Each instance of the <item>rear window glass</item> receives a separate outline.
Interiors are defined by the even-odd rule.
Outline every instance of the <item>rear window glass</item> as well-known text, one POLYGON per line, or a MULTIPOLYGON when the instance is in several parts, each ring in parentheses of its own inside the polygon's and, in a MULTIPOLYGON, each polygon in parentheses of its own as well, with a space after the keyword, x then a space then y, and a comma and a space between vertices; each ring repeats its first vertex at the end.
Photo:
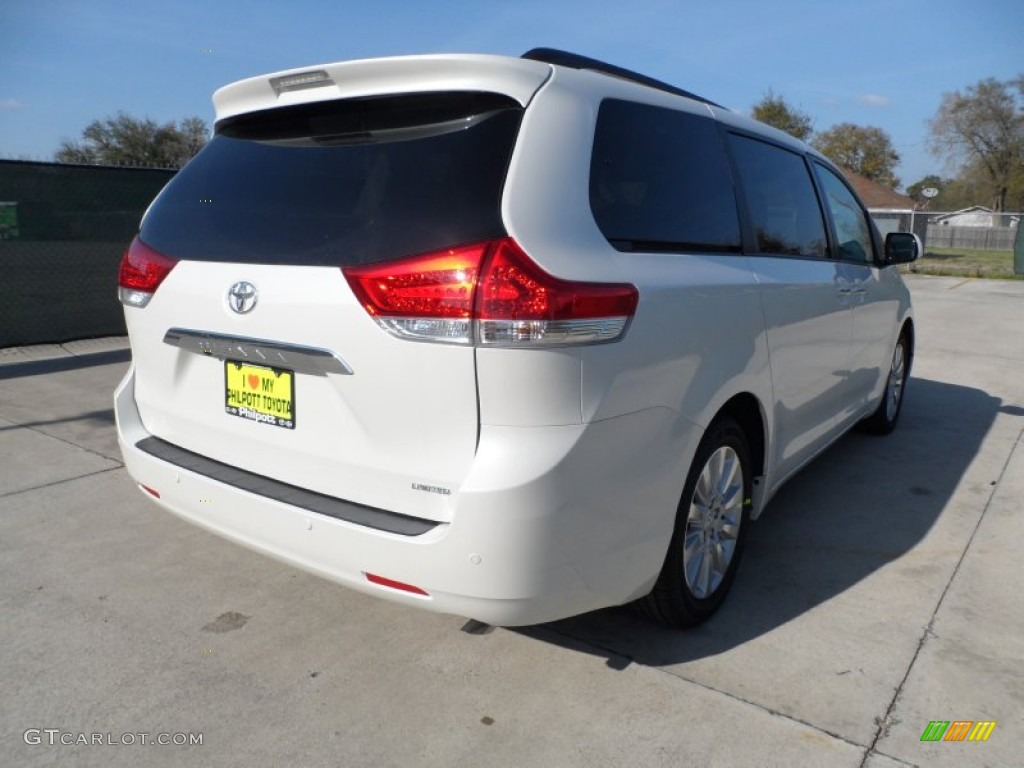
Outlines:
POLYGON ((751 219, 756 231, 758 252, 765 254, 779 254, 825 258, 827 245, 824 222, 809 170, 801 156, 774 145, 730 133, 729 140, 746 197, 751 219))
POLYGON ((739 252, 741 244, 739 222, 729 166, 718 131, 712 119, 654 106, 618 100, 605 100, 599 109, 590 172, 590 203, 596 221, 604 236, 619 250, 716 251, 739 252))
POLYGON ((168 185, 145 218, 140 235, 153 248, 176 258, 206 261, 340 266, 369 263, 505 235, 499 202, 522 111, 517 103, 501 95, 482 93, 432 93, 327 102, 265 111, 218 123, 215 137, 168 185))

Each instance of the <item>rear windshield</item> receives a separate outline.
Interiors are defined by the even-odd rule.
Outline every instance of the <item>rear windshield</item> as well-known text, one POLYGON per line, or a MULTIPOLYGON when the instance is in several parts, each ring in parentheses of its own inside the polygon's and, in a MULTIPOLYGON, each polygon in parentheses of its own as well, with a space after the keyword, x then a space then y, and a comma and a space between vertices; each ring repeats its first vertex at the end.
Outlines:
POLYGON ((146 217, 139 236, 150 246, 174 258, 205 261, 340 266, 369 263, 505 235, 500 210, 502 188, 523 111, 515 101, 496 94, 459 92, 404 95, 327 102, 266 111, 219 122, 214 138, 165 188, 146 217))

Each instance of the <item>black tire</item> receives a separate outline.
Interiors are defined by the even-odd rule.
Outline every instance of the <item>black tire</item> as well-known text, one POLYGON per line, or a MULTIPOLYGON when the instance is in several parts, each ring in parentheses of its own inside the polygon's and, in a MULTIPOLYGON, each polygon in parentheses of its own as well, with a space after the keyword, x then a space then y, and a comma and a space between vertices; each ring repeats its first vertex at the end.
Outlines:
POLYGON ((875 412, 858 424, 858 429, 869 434, 888 435, 895 429, 902 407, 911 365, 912 357, 908 333, 904 330, 900 335, 891 358, 890 369, 883 398, 875 412), (893 393, 894 386, 896 388, 895 403, 893 393))
POLYGON ((690 469, 677 510, 675 526, 662 571, 651 593, 637 602, 636 606, 642 614, 673 627, 691 627, 706 621, 719 608, 731 586, 742 554, 748 528, 753 475, 747 438, 740 426, 729 417, 714 423, 707 431, 699 446, 690 469), (702 565, 713 549, 721 557, 723 543, 716 537, 709 544, 707 531, 698 533, 701 526, 696 521, 704 518, 691 516, 691 505, 694 501, 698 482, 713 456, 724 461, 731 461, 730 449, 737 461, 743 480, 731 483, 732 493, 727 493, 729 500, 739 494, 739 511, 732 505, 727 518, 720 506, 717 512, 723 516, 715 518, 716 512, 709 506, 694 506, 694 512, 709 508, 711 519, 739 519, 738 527, 727 566, 717 583, 712 579, 704 590, 700 589, 700 572, 693 573, 696 557, 702 565), (703 555, 692 548, 688 559, 686 553, 688 519, 692 523, 690 532, 691 542, 697 549, 708 546, 703 555), (691 577, 687 576, 686 565, 691 565, 691 577))

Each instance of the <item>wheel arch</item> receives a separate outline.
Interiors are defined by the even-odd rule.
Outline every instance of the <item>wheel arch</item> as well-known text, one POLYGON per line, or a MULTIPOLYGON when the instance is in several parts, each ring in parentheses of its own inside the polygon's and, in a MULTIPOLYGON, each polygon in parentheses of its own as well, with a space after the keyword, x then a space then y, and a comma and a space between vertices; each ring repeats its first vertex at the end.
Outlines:
POLYGON ((759 514, 763 505, 761 501, 765 471, 768 442, 767 427, 768 422, 761 401, 751 392, 742 392, 733 396, 719 409, 711 423, 727 417, 736 421, 744 432, 747 438, 754 478, 754 497, 751 502, 751 518, 755 519, 759 514))

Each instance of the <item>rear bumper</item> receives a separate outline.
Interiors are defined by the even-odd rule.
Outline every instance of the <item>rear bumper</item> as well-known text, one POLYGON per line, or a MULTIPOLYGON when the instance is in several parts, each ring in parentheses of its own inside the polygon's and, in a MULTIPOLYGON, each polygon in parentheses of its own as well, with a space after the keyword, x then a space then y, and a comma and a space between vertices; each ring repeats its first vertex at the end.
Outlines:
POLYGON ((414 536, 362 525, 291 504, 189 469, 171 452, 160 457, 136 445, 149 437, 134 401, 134 369, 130 369, 114 396, 118 436, 127 471, 138 483, 159 493, 157 504, 185 519, 243 545, 359 591, 417 607, 507 626, 540 623, 628 601, 649 591, 661 566, 674 520, 676 502, 699 430, 683 428, 661 408, 591 424, 550 427, 483 427, 474 465, 458 493, 452 522, 436 524, 414 536), (427 592, 426 597, 370 582, 367 573, 415 586, 427 592))

